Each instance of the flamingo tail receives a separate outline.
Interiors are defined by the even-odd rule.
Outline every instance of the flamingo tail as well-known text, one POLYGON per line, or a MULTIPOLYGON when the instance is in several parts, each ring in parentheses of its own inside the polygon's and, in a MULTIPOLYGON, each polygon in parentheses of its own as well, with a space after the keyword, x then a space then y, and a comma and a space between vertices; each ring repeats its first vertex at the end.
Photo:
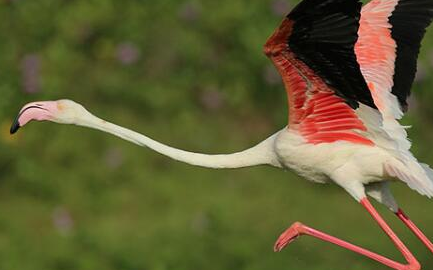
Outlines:
POLYGON ((433 170, 427 164, 419 163, 413 155, 408 152, 408 153, 401 158, 393 160, 385 164, 385 170, 389 176, 397 178, 401 180, 407 184, 411 188, 415 190, 421 194, 431 198, 433 197, 433 170))

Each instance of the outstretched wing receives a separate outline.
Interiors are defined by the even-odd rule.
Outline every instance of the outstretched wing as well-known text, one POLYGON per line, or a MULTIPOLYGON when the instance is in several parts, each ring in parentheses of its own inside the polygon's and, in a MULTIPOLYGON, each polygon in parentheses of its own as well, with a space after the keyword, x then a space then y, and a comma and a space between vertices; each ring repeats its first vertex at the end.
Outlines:
POLYGON ((417 61, 421 41, 424 35, 426 27, 430 24, 433 16, 433 0, 372 0, 361 11, 360 27, 358 32, 359 38, 355 46, 355 51, 363 76, 367 82, 375 103, 383 117, 383 129, 399 144, 401 149, 410 149, 410 143, 406 138, 406 132, 395 119, 400 119, 407 108, 407 100, 416 73, 417 61))
POLYGON ((291 12, 265 44, 265 53, 271 58, 281 75, 285 84, 289 102, 289 128, 298 130, 308 142, 315 143, 332 142, 342 140, 366 144, 373 143, 362 135, 366 128, 355 112, 360 103, 376 108, 374 101, 360 70, 354 51, 359 25, 361 3, 357 0, 304 0, 291 12))

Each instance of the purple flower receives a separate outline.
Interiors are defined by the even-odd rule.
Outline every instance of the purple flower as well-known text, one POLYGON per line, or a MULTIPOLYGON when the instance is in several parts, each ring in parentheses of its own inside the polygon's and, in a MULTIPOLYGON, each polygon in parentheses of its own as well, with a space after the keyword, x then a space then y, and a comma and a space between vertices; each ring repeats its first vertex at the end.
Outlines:
POLYGON ((201 14, 201 7, 196 4, 191 2, 187 2, 183 5, 182 5, 179 11, 179 15, 180 19, 181 19, 188 22, 193 22, 198 20, 201 14))
POLYGON ((39 56, 35 54, 27 54, 23 59, 21 65, 22 69, 23 83, 23 92, 31 94, 39 92, 39 88, 40 70, 41 63, 39 56))
POLYGON ((275 85, 279 85, 283 82, 282 81, 281 77, 276 69, 272 64, 268 64, 265 68, 263 72, 263 77, 265 81, 267 84, 272 86, 275 85))
POLYGON ((57 229, 60 234, 65 235, 69 234, 72 230, 74 226, 74 222, 69 211, 65 208, 61 206, 56 208, 55 208, 52 214, 52 219, 54 227, 57 229))
POLYGON ((129 42, 125 42, 118 45, 117 50, 117 58, 122 64, 126 65, 130 65, 136 63, 139 59, 140 55, 140 51, 139 50, 134 44, 129 42))
POLYGON ((224 99, 222 95, 217 89, 213 87, 210 87, 204 91, 200 96, 200 101, 204 108, 211 111, 215 111, 219 109, 223 106, 224 102, 224 99))
POLYGON ((275 15, 279 17, 284 16, 288 14, 291 8, 291 6, 288 0, 274 0, 271 4, 271 10, 275 15))

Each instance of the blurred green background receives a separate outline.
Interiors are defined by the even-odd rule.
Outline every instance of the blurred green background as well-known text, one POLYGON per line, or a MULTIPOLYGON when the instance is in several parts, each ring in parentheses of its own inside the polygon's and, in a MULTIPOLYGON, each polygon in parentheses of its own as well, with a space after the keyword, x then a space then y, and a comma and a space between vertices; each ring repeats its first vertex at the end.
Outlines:
MULTIPOLYGON (((9 127, 18 110, 24 103, 35 100, 75 99, 101 117, 134 129, 168 144, 185 149, 210 153, 232 152, 251 146, 286 125, 286 99, 281 80, 270 62, 262 53, 262 45, 296 1, 282 0, 249 1, 245 0, 161 0, 157 1, 73 0, 0 0, 0 269, 121 270, 207 269, 211 270, 246 269, 389 269, 360 256, 334 246, 306 237, 299 239, 281 253, 272 253, 273 243, 283 230, 297 220, 402 261, 401 256, 368 215, 350 196, 335 186, 312 184, 292 173, 266 167, 221 171, 192 167, 102 133, 82 128, 45 123, 31 124, 14 137, 9 135, 9 127)), ((432 164, 433 109, 433 31, 429 31, 424 41, 410 112, 403 121, 414 126, 409 132, 414 144, 413 151, 420 160, 432 164)), ((401 205, 426 234, 433 238, 433 202, 397 182, 392 188, 401 205)), ((433 257, 397 219, 382 206, 378 208, 427 269, 433 267, 433 257)))

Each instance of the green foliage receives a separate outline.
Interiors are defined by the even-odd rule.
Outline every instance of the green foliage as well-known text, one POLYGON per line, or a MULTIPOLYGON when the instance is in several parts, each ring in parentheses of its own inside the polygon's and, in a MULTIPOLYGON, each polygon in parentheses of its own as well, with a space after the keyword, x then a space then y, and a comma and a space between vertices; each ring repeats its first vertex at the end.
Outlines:
MULTIPOLYGON (((300 239, 279 255, 272 252, 273 241, 286 227, 297 220, 396 258, 399 254, 359 205, 337 187, 311 184, 291 173, 265 167, 230 171, 213 171, 185 165, 95 131, 47 123, 31 124, 15 137, 8 136, 8 128, 19 107, 28 101, 67 98, 77 100, 102 117, 144 133, 159 140, 181 148, 212 153, 239 150, 261 140, 285 125, 287 116, 285 95, 279 77, 262 52, 262 45, 291 7, 285 0, 246 1, 162 0, 158 1, 72 0, 2 0, 0 6, 0 195, 0 269, 118 270, 211 269, 386 269, 364 258, 309 238, 300 239)), ((410 134, 414 141, 414 152, 422 160, 433 165, 433 153, 429 150, 433 133, 431 101, 433 96, 431 76, 433 36, 429 31, 422 50, 421 71, 414 90, 412 109, 405 122, 413 124, 410 134)), ((401 204, 428 235, 433 236, 432 202, 395 183, 395 193, 401 204)), ((427 269, 433 266, 431 254, 384 209, 380 208, 427 269)))

